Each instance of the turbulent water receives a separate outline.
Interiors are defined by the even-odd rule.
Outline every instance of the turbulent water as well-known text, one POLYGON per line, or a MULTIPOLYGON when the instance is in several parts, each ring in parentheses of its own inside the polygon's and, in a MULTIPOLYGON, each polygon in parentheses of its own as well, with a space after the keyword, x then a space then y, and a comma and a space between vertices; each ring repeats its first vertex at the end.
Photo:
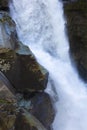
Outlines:
POLYGON ((76 71, 73 67, 70 60, 69 55, 69 46, 67 38, 65 32, 65 21, 63 16, 63 12, 62 3, 57 0, 13 0, 13 1, 10 6, 12 16, 15 21, 17 26, 17 30, 19 38, 23 43, 29 46, 35 55, 39 63, 41 64, 49 71, 50 77, 47 90, 53 97, 54 95, 52 92, 52 84, 55 88, 55 95, 58 95, 58 99, 55 103, 56 110, 57 110, 55 119, 53 125, 53 129, 56 130, 87 130, 87 94, 86 85, 80 80, 76 71))

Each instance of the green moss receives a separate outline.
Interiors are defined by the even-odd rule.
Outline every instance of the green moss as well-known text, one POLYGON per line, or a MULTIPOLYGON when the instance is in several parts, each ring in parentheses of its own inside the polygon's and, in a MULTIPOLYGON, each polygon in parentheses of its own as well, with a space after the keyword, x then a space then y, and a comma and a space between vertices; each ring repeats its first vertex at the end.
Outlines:
POLYGON ((11 102, 6 101, 8 100, 0 99, 0 104, 7 104, 11 102))

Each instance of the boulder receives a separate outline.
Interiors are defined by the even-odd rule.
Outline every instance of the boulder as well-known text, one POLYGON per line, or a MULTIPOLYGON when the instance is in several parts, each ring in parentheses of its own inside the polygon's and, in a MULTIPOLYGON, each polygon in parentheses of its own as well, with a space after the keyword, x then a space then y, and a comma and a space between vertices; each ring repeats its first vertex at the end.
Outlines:
POLYGON ((31 93, 24 93, 24 97, 23 95, 24 98, 21 98, 18 102, 18 104, 20 108, 24 108, 25 109, 39 120, 47 130, 51 130, 52 128, 52 124, 54 120, 55 116, 54 102, 49 95, 50 94, 48 94, 44 92, 33 92, 31 93))
POLYGON ((87 0, 76 0, 78 1, 71 2, 64 4, 64 10, 67 22, 67 26, 69 39, 70 43, 70 49, 71 55, 73 58, 77 66, 78 72, 79 70, 80 75, 83 79, 87 81, 87 0))
POLYGON ((33 115, 42 123, 45 127, 46 128, 49 130, 51 129, 49 128, 53 128, 51 126, 54 120, 55 115, 55 111, 53 106, 52 101, 50 97, 47 93, 43 92, 41 93, 37 93, 33 96, 35 97, 32 97, 30 101, 31 101, 31 106, 32 106, 30 111, 32 114, 33 115))
POLYGON ((41 91, 45 89, 47 84, 48 78, 48 73, 46 69, 45 69, 38 63, 37 62, 34 56, 31 51, 30 51, 28 47, 24 46, 23 49, 22 51, 22 49, 16 50, 16 52, 13 50, 4 48, 0 48, 0 71, 4 72, 3 73, 14 87, 15 88, 17 92, 22 92, 29 91, 27 92, 37 91, 41 91))
POLYGON ((41 91, 45 89, 47 84, 48 78, 48 74, 47 70, 43 67, 37 62, 35 57, 29 48, 21 43, 18 39, 15 27, 15 23, 14 22, 6 12, 0 12, 0 48, 0 71, 4 72, 3 73, 8 79, 12 84, 16 90, 21 92, 30 91, 41 91))
POLYGON ((13 95, 13 94, 4 83, 0 80, 0 130, 25 130, 25 129, 28 130, 46 130, 46 128, 42 125, 40 121, 26 110, 25 109, 26 106, 21 106, 21 108, 18 102, 18 99, 16 95, 13 95))

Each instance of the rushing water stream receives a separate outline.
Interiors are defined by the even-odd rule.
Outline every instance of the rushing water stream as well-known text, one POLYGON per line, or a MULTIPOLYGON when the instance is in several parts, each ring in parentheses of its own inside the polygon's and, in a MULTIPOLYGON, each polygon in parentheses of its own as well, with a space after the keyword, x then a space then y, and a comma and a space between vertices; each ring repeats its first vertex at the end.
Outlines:
MULTIPOLYGON (((57 0, 13 0, 13 1, 10 6, 12 16, 15 21, 17 26, 17 30, 19 38, 23 43, 29 46, 35 55, 39 63, 41 64, 49 71, 50 77, 55 87, 56 92, 58 96, 58 101, 56 101, 55 106, 57 111, 55 119, 53 125, 53 129, 56 130, 87 130, 87 92, 86 85, 81 80, 78 76, 77 72, 76 71, 72 65, 69 56, 69 46, 67 38, 65 32, 65 21, 63 17, 63 12, 62 3, 57 0)), ((50 85, 51 84, 49 81, 47 90, 51 95, 52 91, 50 85)))

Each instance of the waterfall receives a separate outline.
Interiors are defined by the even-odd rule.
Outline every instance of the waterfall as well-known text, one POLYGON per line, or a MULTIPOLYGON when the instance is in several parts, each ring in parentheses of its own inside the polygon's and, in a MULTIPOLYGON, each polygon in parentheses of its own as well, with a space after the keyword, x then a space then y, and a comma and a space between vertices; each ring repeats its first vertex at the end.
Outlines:
POLYGON ((35 55, 39 63, 43 65, 49 72, 50 76, 49 75, 50 78, 47 89, 46 91, 51 94, 52 94, 51 85, 51 81, 54 85, 55 89, 57 96, 58 94, 58 99, 55 103, 56 112, 56 116, 54 121, 53 124, 53 129, 56 130, 87 130, 87 122, 86 124, 87 118, 87 92, 86 85, 79 77, 76 71, 71 63, 69 55, 69 47, 68 40, 65 33, 65 21, 63 15, 63 10, 62 3, 58 0, 13 0, 10 6, 11 11, 11 15, 15 21, 17 26, 17 32, 20 40, 25 44, 29 46, 35 55))

